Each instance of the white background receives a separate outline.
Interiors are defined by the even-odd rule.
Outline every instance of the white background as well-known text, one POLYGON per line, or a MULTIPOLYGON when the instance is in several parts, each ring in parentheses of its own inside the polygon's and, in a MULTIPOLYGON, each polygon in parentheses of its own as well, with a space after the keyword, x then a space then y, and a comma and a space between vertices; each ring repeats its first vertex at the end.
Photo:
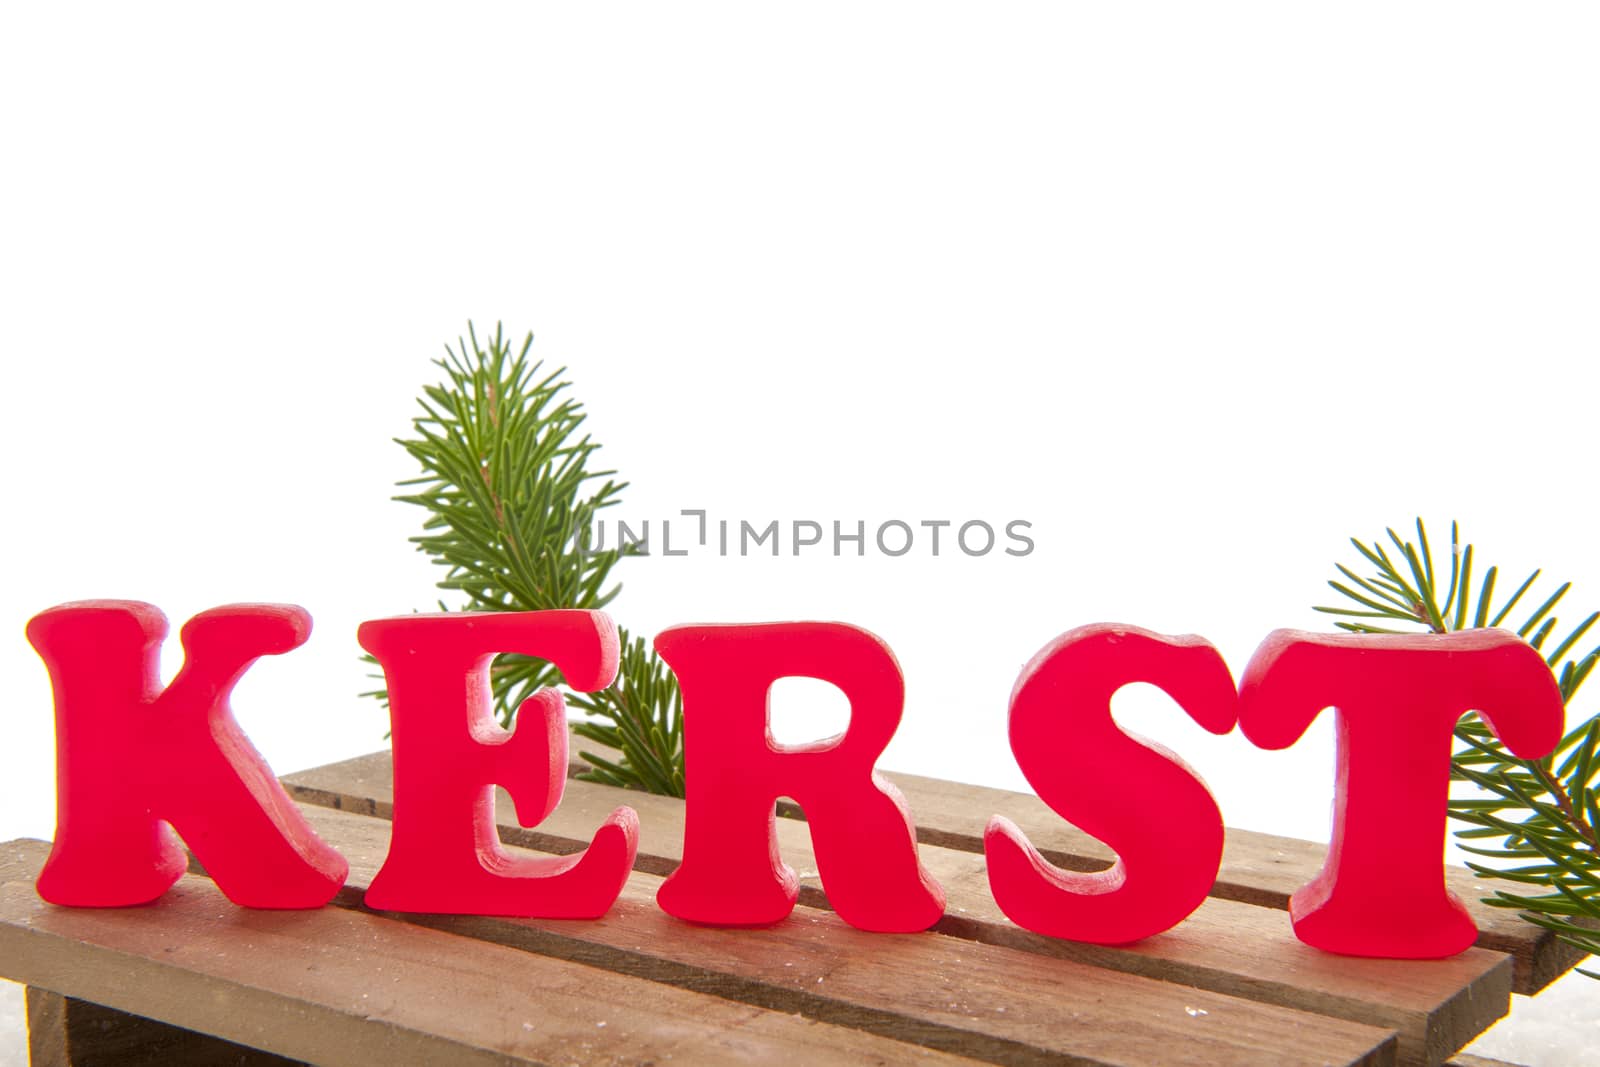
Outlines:
MULTIPOLYGON (((615 616, 644 635, 674 622, 833 618, 868 626, 892 644, 908 676, 908 713, 885 766, 1023 788, 1004 743, 1006 699, 1018 667, 1055 633, 1098 619, 1208 635, 1237 672, 1272 627, 1320 628, 1334 560, 1356 561, 1345 539, 1426 516, 1439 543, 1454 516, 1487 561, 1576 581, 1568 620, 1600 604, 1592 457, 1600 233, 1597 17, 1585 4, 933 4, 457 6, 426 12, 283 4, 257 9, 12 5, 0 21, 0 346, 5 363, 5 487, 0 838, 53 832, 50 692, 21 629, 40 608, 84 596, 149 599, 175 620, 227 600, 292 600, 317 618, 308 647, 252 669, 236 694, 238 717, 275 768, 286 771, 381 747, 385 725, 357 662, 356 622, 430 605, 434 572, 407 544, 420 516, 387 498, 412 467, 395 444, 446 340, 498 320, 572 380, 639 519, 700 507, 733 519, 1030 519, 1038 548, 1030 557, 658 559, 625 562, 615 616)), ((1121 721, 1178 748, 1205 775, 1233 826, 1326 837, 1330 763, 1327 723, 1291 752, 1257 753, 1240 737, 1210 738, 1158 695, 1126 693, 1121 721)), ((1552 1064, 1599 1035, 1594 988, 1579 981, 1520 1009, 1494 1051, 1552 1064)))

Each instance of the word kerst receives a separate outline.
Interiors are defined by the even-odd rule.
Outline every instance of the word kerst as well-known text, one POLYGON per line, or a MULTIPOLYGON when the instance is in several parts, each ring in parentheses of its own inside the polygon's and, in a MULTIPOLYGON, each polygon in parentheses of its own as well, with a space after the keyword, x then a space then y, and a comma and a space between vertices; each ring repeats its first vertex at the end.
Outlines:
MULTIPOLYGON (((1554 679, 1537 651, 1499 629, 1419 636, 1271 633, 1236 684, 1218 651, 1203 639, 1098 623, 1072 630, 1046 645, 1021 672, 1008 708, 1011 746, 1028 780, 1051 809, 1116 850, 1116 864, 1095 874, 1064 871, 1049 864, 1012 822, 993 817, 984 833, 988 876, 997 903, 1016 924, 1046 935, 1107 944, 1132 942, 1175 926, 1206 898, 1221 864, 1224 821, 1204 783, 1172 753, 1124 734, 1110 716, 1111 695, 1133 681, 1159 686, 1203 728, 1222 735, 1238 725, 1253 744, 1273 750, 1291 746, 1324 708, 1336 709, 1338 755, 1333 840, 1325 869, 1291 899, 1293 929, 1304 942, 1347 955, 1432 958, 1463 951, 1477 935, 1464 906, 1444 888, 1443 851, 1453 725, 1468 709, 1479 711, 1511 753, 1528 760, 1548 754, 1561 738, 1565 710, 1554 679)), ((315 835, 235 722, 227 698, 252 661, 296 648, 310 636, 310 615, 294 606, 234 605, 199 613, 183 627, 184 666, 163 690, 156 669, 167 620, 151 604, 92 600, 50 608, 30 621, 27 635, 51 672, 57 725, 59 830, 36 887, 45 900, 71 906, 134 906, 159 898, 187 868, 181 838, 231 901, 253 908, 314 908, 328 902, 348 875, 346 860, 315 835)), ((901 795, 872 770, 902 717, 903 679, 890 649, 871 633, 840 622, 675 626, 654 640, 682 686, 687 794, 682 863, 657 892, 663 910, 694 923, 756 927, 785 919, 797 902, 798 876, 777 856, 773 803, 787 795, 804 807, 829 905, 849 924, 871 931, 924 931, 944 913, 944 892, 918 861, 912 820, 901 795), (780 749, 767 733, 767 694, 779 677, 821 678, 843 690, 851 709, 847 732, 826 742, 780 749)), ((574 690, 591 693, 612 683, 620 655, 615 625, 603 613, 565 610, 522 613, 415 615, 364 622, 358 640, 383 665, 391 706, 394 782, 392 837, 386 860, 365 896, 370 907, 394 911, 597 919, 613 905, 635 862, 638 815, 619 806, 580 855, 535 857, 505 851, 494 828, 493 785, 507 789, 525 826, 543 821, 561 800, 567 765, 567 728, 561 694, 547 689, 527 700, 509 734, 489 716, 487 670, 495 654, 518 653, 551 661, 574 690)))

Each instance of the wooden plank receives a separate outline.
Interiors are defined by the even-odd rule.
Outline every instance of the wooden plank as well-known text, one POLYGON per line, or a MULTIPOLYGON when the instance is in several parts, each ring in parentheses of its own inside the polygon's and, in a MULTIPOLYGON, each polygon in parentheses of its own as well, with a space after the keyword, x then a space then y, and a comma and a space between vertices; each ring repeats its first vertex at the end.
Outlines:
MULTIPOLYGON (((604 921, 550 921, 458 916, 396 916, 405 921, 742 1001, 846 1025, 994 1063, 1262 1063, 1393 1062, 1393 1038, 1389 1032, 1096 968, 1063 959, 1042 959, 933 933, 889 935, 858 932, 827 911, 802 907, 791 920, 768 928, 731 930, 692 926, 670 918, 653 902, 661 878, 636 873, 604 921)), ((351 861, 350 891, 369 885, 388 848, 388 822, 338 811, 306 809, 308 820, 351 861)))
MULTIPOLYGON (((1003 815, 1017 824, 1046 858, 1066 870, 1097 871, 1111 864, 1114 855, 1105 845, 1064 821, 1033 794, 964 784, 897 772, 880 772, 903 792, 915 820, 919 843, 981 854, 983 831, 991 815, 1003 815)), ((1463 900, 1479 929, 1477 946, 1513 956, 1515 992, 1530 995, 1538 992, 1583 960, 1585 954, 1548 931, 1522 920, 1514 911, 1482 903, 1495 889, 1464 867, 1446 866, 1447 886, 1463 900)), ((1314 842, 1228 828, 1222 865, 1212 896, 1260 906, 1286 910, 1290 895, 1321 871, 1327 847, 1314 842)), ((588 767, 578 755, 583 748, 609 758, 615 751, 574 735, 569 744, 569 774, 576 775, 588 767)), ((792 802, 780 801, 779 815, 803 820, 803 813, 792 802)))
POLYGON ((67 1032, 67 998, 49 991, 28 987, 25 991, 25 998, 28 1033, 29 1067, 71 1067, 71 1057, 67 1032))
MULTIPOLYGON (((922 861, 945 887, 949 905, 938 932, 967 939, 1399 1031, 1399 1062, 1437 1065, 1509 1011, 1510 961, 1504 955, 1476 948, 1446 961, 1359 960, 1322 953, 1298 942, 1282 912, 1213 898, 1178 929, 1133 946, 1103 947, 1045 937, 1018 928, 1003 916, 990 895, 981 856, 923 845, 922 861)), ((582 847, 606 814, 620 802, 633 805, 641 817, 638 871, 667 875, 681 859, 683 802, 576 781, 568 783, 566 798, 551 818, 531 832, 516 825, 514 811, 503 795, 497 816, 505 841, 561 854, 582 847)), ((287 778, 290 790, 304 801, 385 818, 392 813, 386 761, 365 757, 287 778)), ((802 876, 801 903, 826 907, 804 823, 778 822, 781 853, 802 876)))
MULTIPOLYGON (((890 773, 884 774, 902 790, 918 824, 918 840, 970 852, 982 852, 982 833, 990 815, 999 814, 1012 819, 1051 862, 1071 870, 1097 870, 1109 865, 1112 854, 1103 844, 1064 821, 1033 794, 963 785, 913 775, 890 773)), ((1214 896, 1284 910, 1291 894, 1318 874, 1326 857, 1326 847, 1318 843, 1229 828, 1214 896)), ((1515 912, 1482 903, 1495 889, 1466 868, 1446 866, 1446 885, 1463 900, 1479 929, 1478 946, 1514 956, 1514 991, 1534 994, 1582 960, 1584 954, 1549 932, 1522 920, 1515 912)))
POLYGON ((917 1047, 833 1026, 342 908, 291 912, 253 911, 232 906, 204 877, 189 875, 155 905, 129 909, 65 909, 43 903, 32 887, 49 847, 38 841, 0 845, 0 966, 11 979, 293 1058, 335 1067, 393 1063, 467 1064, 680 1062, 737 1065, 759 1062, 959 1063, 917 1047))
POLYGON ((300 1062, 203 1034, 34 987, 26 990, 31 1067, 94 1067, 113 1063, 118 1067, 211 1067, 225 1063, 229 1067, 306 1067, 300 1062))

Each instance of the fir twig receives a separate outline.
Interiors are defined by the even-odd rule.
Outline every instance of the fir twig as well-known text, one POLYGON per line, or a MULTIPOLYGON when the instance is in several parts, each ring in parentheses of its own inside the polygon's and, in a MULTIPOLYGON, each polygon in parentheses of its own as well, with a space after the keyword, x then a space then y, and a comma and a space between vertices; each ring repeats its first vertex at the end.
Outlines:
MULTIPOLYGON (((410 539, 446 572, 437 585, 461 599, 460 611, 528 611, 561 608, 602 609, 621 588, 609 579, 614 564, 637 548, 590 549, 588 535, 597 512, 617 504, 627 483, 614 480, 615 471, 588 469, 598 444, 581 431, 586 415, 569 393, 564 368, 542 374, 543 361, 530 362, 531 333, 514 354, 500 326, 481 343, 470 323, 467 336, 435 362, 446 375, 445 383, 424 388, 410 438, 396 440, 421 465, 421 475, 398 483, 406 492, 394 499, 425 509, 423 533, 410 539)), ((620 750, 615 760, 580 751, 592 769, 579 777, 656 792, 683 796, 681 698, 671 672, 644 644, 618 628, 624 652, 615 684, 595 694, 569 693, 569 705, 607 721, 576 723, 574 733, 620 750)), ((496 658, 490 672, 496 717, 510 727, 518 707, 538 689, 563 683, 559 672, 547 661, 507 653, 496 658)), ((385 689, 368 693, 386 701, 385 689)))
MULTIPOLYGON (((1456 831, 1463 851, 1498 861, 1500 865, 1467 864, 1480 875, 1546 890, 1529 894, 1499 890, 1485 903, 1519 909, 1525 919, 1546 928, 1584 952, 1600 952, 1600 783, 1600 714, 1570 729, 1551 755, 1539 760, 1523 761, 1506 751, 1486 724, 1473 712, 1457 724, 1452 779, 1477 788, 1471 796, 1451 796, 1450 815, 1470 828, 1456 831)), ((1443 598, 1439 597, 1439 577, 1423 523, 1417 519, 1415 545, 1388 529, 1388 544, 1351 542, 1375 572, 1365 579, 1341 563, 1335 565, 1343 579, 1328 584, 1351 603, 1313 609, 1337 617, 1336 626, 1357 633, 1393 633, 1420 628, 1433 633, 1503 625, 1541 575, 1537 569, 1495 610, 1494 597, 1498 568, 1488 567, 1477 590, 1472 589, 1474 548, 1461 543, 1457 524, 1452 522, 1450 568, 1443 598), (1402 624, 1400 631, 1369 620, 1402 624)), ((1600 646, 1576 656, 1573 651, 1600 618, 1593 612, 1561 636, 1555 611, 1571 585, 1560 585, 1523 619, 1516 632, 1547 657, 1570 715, 1574 698, 1600 658, 1600 646)))

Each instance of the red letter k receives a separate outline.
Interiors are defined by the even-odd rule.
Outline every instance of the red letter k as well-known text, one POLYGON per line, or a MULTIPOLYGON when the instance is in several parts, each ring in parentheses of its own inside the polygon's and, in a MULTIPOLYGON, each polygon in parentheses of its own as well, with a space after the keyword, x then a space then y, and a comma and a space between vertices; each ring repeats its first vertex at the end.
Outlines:
POLYGON ((182 629, 185 664, 165 691, 159 687, 157 656, 168 622, 155 606, 133 601, 72 602, 47 610, 29 621, 27 636, 48 667, 54 691, 57 728, 58 829, 52 852, 37 881, 38 893, 52 903, 79 906, 131 906, 153 901, 173 885, 188 865, 174 828, 230 901, 256 908, 310 908, 324 905, 344 882, 348 864, 313 833, 234 720, 227 699, 243 672, 261 655, 284 653, 302 644, 310 632, 310 617, 298 606, 236 605, 212 609, 195 616, 182 629))

